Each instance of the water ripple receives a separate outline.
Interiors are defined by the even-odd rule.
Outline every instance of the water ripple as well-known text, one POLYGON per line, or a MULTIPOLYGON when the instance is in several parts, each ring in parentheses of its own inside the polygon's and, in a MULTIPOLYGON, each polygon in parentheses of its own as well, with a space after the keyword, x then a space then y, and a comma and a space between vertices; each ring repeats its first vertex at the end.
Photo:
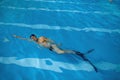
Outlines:
POLYGON ((0 22, 0 25, 7 25, 11 27, 13 26, 20 27, 25 27, 33 29, 42 29, 55 30, 60 30, 73 31, 78 31, 91 32, 99 32, 112 33, 116 33, 120 34, 120 29, 111 29, 101 28, 91 27, 79 28, 67 26, 68 27, 55 26, 51 26, 43 24, 37 24, 33 25, 22 23, 10 23, 0 22))

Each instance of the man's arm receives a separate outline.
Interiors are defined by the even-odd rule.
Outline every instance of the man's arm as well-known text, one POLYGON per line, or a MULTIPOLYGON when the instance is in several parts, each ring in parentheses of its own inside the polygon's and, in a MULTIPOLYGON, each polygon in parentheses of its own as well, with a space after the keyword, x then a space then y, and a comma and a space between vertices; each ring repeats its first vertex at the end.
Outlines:
POLYGON ((52 40, 47 38, 46 38, 48 42, 55 44, 58 46, 59 46, 63 45, 61 43, 57 44, 52 40))
POLYGON ((47 38, 47 41, 52 43, 56 43, 52 40, 47 38))
POLYGON ((25 38, 15 35, 12 36, 15 38, 22 39, 22 40, 33 41, 31 39, 25 38))

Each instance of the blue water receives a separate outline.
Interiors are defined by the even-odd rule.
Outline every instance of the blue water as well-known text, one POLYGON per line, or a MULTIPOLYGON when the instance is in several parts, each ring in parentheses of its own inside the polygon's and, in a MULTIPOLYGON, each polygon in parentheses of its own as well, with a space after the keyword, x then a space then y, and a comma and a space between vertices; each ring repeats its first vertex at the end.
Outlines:
POLYGON ((111 3, 107 0, 100 1, 96 0, 1 0, 0 3, 0 71, 0 80, 120 80, 120 36, 120 5, 119 7, 120 1, 118 0, 114 0, 111 3), (55 41, 56 43, 61 44, 61 48, 64 49, 76 50, 84 53, 90 49, 95 49, 95 51, 85 56, 90 59, 93 64, 98 68, 98 72, 96 73, 93 68, 89 63, 82 60, 79 56, 72 54, 66 54, 60 55, 50 51, 44 48, 33 42, 17 39, 12 36, 14 34, 27 38, 29 38, 29 35, 33 33, 39 36, 45 36, 55 41))

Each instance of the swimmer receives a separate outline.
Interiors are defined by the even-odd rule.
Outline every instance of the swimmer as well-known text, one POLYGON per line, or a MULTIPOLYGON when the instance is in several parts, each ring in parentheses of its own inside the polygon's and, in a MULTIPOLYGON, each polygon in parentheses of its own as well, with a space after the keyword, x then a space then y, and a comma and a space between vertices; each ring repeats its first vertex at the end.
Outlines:
MULTIPOLYGON (((64 50, 58 47, 60 46, 54 42, 54 41, 43 36, 42 36, 38 38, 37 37, 35 34, 31 34, 30 37, 30 39, 24 38, 19 36, 13 35, 13 37, 18 38, 24 40, 30 41, 34 41, 35 42, 41 46, 42 46, 50 50, 51 51, 56 52, 58 54, 75 54, 81 57, 82 57, 83 60, 87 61, 92 65, 96 72, 97 72, 97 68, 89 61, 91 60, 89 60, 84 56, 86 55, 78 51, 72 50, 64 50)), ((93 49, 89 50, 86 54, 90 53, 95 50, 93 49)))

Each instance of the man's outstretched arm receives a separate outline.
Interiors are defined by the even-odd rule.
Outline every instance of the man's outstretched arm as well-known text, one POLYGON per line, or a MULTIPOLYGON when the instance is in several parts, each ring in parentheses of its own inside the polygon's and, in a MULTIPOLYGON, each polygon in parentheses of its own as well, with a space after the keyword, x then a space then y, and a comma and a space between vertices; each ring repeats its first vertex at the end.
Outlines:
POLYGON ((33 41, 31 39, 20 37, 22 36, 13 35, 14 38, 22 39, 22 40, 33 41))

